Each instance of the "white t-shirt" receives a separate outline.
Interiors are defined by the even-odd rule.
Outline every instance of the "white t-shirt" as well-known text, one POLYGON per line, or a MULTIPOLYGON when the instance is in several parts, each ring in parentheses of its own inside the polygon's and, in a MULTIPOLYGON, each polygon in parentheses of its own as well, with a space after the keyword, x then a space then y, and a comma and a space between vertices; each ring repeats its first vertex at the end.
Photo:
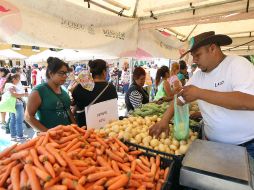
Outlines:
MULTIPOLYGON (((234 144, 241 144, 248 141, 254 139, 254 111, 231 110, 218 106, 205 102, 201 100, 198 100, 198 104, 205 123, 205 134, 209 140, 219 142, 234 144)), ((187 83, 186 85, 194 85, 200 88, 205 89, 222 92, 229 92, 238 91, 249 94, 254 95, 254 66, 246 59, 242 57, 238 56, 227 56, 214 70, 209 73, 201 72, 203 71, 197 71, 193 76, 187 83)))

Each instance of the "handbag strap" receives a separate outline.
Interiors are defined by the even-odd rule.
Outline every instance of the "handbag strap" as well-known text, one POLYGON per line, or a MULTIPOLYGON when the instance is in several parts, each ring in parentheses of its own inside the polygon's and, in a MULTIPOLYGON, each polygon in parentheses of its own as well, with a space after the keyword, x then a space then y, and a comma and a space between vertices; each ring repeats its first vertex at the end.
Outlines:
MULTIPOLYGON (((99 95, 97 95, 97 97, 86 107, 89 107, 95 103, 101 96, 106 90, 109 86, 109 82, 106 87, 101 91, 99 95)), ((85 112, 85 107, 83 110, 77 111, 76 112, 76 113, 80 113, 85 112)))

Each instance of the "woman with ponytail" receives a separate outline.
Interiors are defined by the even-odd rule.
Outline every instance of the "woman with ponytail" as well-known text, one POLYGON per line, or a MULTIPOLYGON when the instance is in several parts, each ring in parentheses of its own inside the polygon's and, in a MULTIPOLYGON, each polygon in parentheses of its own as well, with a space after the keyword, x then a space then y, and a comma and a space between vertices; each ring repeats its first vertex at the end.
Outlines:
POLYGON ((155 100, 158 100, 162 98, 172 99, 173 97, 173 95, 170 89, 170 86, 167 80, 168 79, 170 75, 169 72, 169 68, 166 66, 161 66, 163 67, 159 68, 156 74, 156 82, 157 92, 155 98, 155 100))

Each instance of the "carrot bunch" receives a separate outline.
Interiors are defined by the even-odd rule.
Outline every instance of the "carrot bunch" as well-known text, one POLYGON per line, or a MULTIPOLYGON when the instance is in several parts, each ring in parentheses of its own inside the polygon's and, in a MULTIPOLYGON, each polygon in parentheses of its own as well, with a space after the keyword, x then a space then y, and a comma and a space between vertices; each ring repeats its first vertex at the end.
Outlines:
POLYGON ((75 125, 63 126, 61 125, 42 133, 37 137, 23 144, 16 144, 6 149, 0 153, 0 189, 20 190, 24 190, 28 189, 37 190, 43 189, 48 190, 65 190, 69 189, 82 190, 102 190, 106 189, 110 190, 133 189, 152 189, 159 190, 165 182, 170 168, 160 169, 160 156, 150 157, 140 155, 142 151, 132 151, 124 144, 116 138, 104 138, 103 134, 98 134, 91 130, 85 130, 75 125))

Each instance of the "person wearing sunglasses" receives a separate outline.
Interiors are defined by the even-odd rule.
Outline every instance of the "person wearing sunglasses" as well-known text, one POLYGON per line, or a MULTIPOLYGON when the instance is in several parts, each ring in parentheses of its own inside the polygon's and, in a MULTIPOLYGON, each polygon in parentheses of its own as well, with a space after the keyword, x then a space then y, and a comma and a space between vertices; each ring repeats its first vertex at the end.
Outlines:
POLYGON ((68 125, 76 122, 70 110, 70 106, 71 102, 70 98, 68 94, 61 86, 65 83, 69 73, 70 69, 68 64, 57 58, 53 57, 49 57, 47 61, 48 64, 46 72, 47 82, 41 84, 36 86, 33 90, 28 99, 27 108, 25 114, 25 119, 32 127, 38 131, 42 132, 54 127, 58 125, 68 125))

